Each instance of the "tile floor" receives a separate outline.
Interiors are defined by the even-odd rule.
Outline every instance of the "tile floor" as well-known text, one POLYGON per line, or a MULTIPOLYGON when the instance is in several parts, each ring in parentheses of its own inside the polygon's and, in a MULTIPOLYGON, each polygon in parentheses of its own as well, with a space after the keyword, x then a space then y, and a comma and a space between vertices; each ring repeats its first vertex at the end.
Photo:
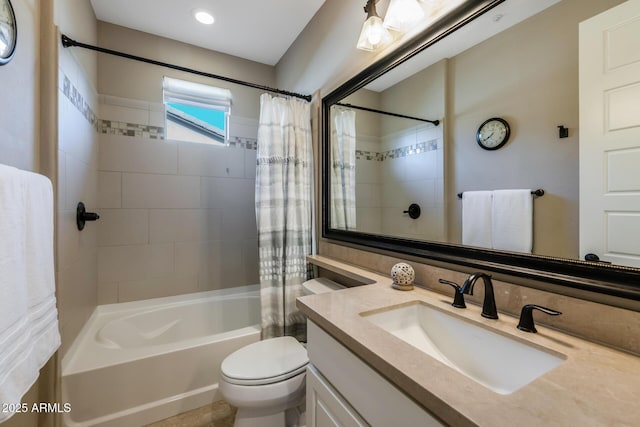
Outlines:
POLYGON ((203 407, 199 408, 150 424, 145 427, 232 427, 237 409, 222 400, 203 407))

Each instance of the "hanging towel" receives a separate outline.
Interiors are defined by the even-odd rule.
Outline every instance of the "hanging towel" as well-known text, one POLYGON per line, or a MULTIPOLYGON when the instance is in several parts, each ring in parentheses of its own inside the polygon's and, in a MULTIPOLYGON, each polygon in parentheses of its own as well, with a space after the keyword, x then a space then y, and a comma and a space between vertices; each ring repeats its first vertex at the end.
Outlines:
POLYGON ((518 190, 497 190, 493 191, 492 213, 492 222, 493 244, 493 249, 530 253, 532 252, 533 208, 531 189, 520 189, 518 190))
POLYGON ((465 191, 462 195, 462 244, 487 248, 492 248, 492 223, 491 219, 492 197, 492 191, 465 191))
MULTIPOLYGON (((19 404, 22 397, 38 378, 39 371, 60 345, 55 294, 53 248, 53 194, 51 182, 44 176, 0 164, 0 296, 0 387, 0 402, 7 404, 19 404)), ((12 416, 11 412, 0 412, 0 423, 12 416)))

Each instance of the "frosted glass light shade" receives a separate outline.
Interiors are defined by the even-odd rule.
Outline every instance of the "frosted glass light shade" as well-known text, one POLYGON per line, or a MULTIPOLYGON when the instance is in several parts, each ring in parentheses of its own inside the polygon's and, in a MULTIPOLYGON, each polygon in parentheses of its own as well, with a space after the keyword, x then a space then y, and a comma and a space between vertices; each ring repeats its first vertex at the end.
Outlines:
POLYGON ((384 26, 381 18, 377 16, 371 16, 366 19, 363 25, 359 39, 357 44, 357 48, 363 50, 373 51, 390 42, 392 38, 391 35, 384 26))
POLYGON ((405 32, 420 21, 424 16, 424 11, 417 1, 418 0, 391 0, 391 1, 384 20, 384 26, 396 31, 405 32))

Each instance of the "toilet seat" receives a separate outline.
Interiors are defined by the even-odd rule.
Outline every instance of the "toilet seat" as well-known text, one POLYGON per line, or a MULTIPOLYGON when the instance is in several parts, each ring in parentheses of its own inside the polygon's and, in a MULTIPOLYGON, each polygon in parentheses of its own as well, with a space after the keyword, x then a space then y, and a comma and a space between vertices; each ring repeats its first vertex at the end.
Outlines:
POLYGON ((231 384, 242 385, 263 385, 281 382, 298 375, 304 372, 309 361, 306 350, 294 337, 284 336, 260 341, 241 348, 224 359, 221 366, 221 373, 224 380, 231 384))

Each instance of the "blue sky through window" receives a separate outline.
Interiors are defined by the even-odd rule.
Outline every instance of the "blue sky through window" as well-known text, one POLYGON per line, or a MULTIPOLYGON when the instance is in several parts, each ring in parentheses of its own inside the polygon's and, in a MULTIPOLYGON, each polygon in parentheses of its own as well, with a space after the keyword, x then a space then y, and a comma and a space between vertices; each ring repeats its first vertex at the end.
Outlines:
POLYGON ((215 127, 224 131, 225 129, 225 112, 217 110, 202 108, 186 105, 175 103, 168 103, 168 105, 189 115, 197 119, 207 123, 215 127))

